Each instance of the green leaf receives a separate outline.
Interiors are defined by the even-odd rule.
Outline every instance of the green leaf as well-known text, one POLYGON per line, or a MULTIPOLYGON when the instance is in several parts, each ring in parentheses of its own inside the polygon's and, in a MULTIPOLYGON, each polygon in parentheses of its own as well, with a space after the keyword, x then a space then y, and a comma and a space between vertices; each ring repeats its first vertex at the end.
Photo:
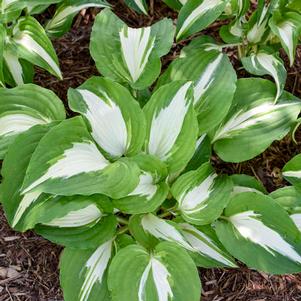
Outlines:
POLYGON ((194 52, 183 49, 184 54, 170 64, 168 69, 160 78, 157 87, 176 80, 186 80, 193 81, 194 85, 194 107, 197 114, 200 132, 205 133, 220 123, 227 113, 231 105, 235 90, 237 77, 228 56, 217 49, 208 50, 210 46, 205 42, 202 46, 203 38, 199 39, 201 45, 196 45, 197 41, 194 41, 195 48, 194 52), (194 68, 190 68, 193 64, 194 68))
POLYGON ((108 267, 112 257, 113 239, 108 240, 103 242, 95 248, 87 250, 82 250, 67 248, 64 250, 60 262, 60 281, 63 289, 65 301, 96 301, 98 300, 107 301, 111 300, 107 285, 107 281, 108 267))
POLYGON ((283 61, 276 55, 269 54, 264 52, 260 52, 256 54, 251 54, 250 56, 242 58, 242 62, 245 69, 252 74, 261 76, 265 75, 269 75, 273 77, 275 81, 277 88, 277 93, 275 99, 276 103, 279 98, 284 90, 285 85, 287 76, 287 73, 283 61))
POLYGON ((154 93, 151 98, 145 106, 144 110, 147 122, 147 131, 145 149, 146 152, 157 157, 168 165, 170 174, 179 171, 187 164, 193 155, 197 138, 197 134, 198 130, 197 121, 193 107, 193 97, 192 93, 191 82, 176 81, 163 86, 154 93))
POLYGON ((223 40, 225 43, 232 44, 238 43, 242 42, 242 40, 244 36, 244 22, 245 20, 243 16, 242 18, 238 18, 228 24, 221 26, 219 32, 220 36, 223 40))
POLYGON ((141 154, 135 157, 134 160, 138 165, 141 170, 141 172, 138 185, 135 188, 129 195, 121 199, 113 200, 114 207, 126 213, 133 214, 146 213, 155 211, 165 200, 169 192, 169 188, 165 181, 167 174, 167 168, 165 164, 155 157, 148 155, 141 154))
POLYGON ((132 8, 136 11, 143 14, 147 15, 148 6, 146 0, 125 0, 126 4, 132 8))
POLYGON ((251 176, 243 174, 235 174, 231 176, 230 177, 233 183, 233 190, 232 195, 234 195, 245 192, 255 192, 260 193, 267 194, 267 192, 265 188, 261 182, 260 182, 255 178, 251 176))
POLYGON ((167 4, 167 5, 173 9, 178 11, 179 10, 180 10, 183 5, 186 4, 187 0, 163 0, 163 2, 167 4))
POLYGON ((166 301, 184 301, 188 295, 190 301, 200 301, 200 282, 197 270, 192 260, 184 250, 171 243, 165 242, 158 245, 151 255, 142 247, 137 245, 131 245, 119 251, 113 259, 109 269, 108 284, 110 290, 112 294, 112 301, 151 301, 155 300, 166 301))
POLYGON ((221 15, 224 10, 226 6, 227 0, 191 0, 184 5, 180 11, 178 19, 177 28, 177 33, 176 37, 177 41, 181 40, 195 33, 204 29, 213 22, 221 15))
POLYGON ((13 228, 19 231, 24 231, 30 228, 24 220, 24 216, 29 212, 28 208, 39 199, 45 199, 45 195, 38 193, 28 194, 22 195, 20 191, 23 183, 27 168, 33 152, 42 138, 54 125, 52 124, 46 125, 38 125, 33 127, 27 131, 18 135, 14 142, 10 146, 3 162, 1 174, 3 178, 1 186, 1 202, 3 206, 7 220, 13 228))
POLYGON ((171 191, 174 197, 178 202, 178 206, 183 218, 190 223, 198 225, 203 225, 211 223, 219 217, 229 201, 232 188, 232 183, 228 176, 218 176, 214 171, 210 164, 211 163, 206 163, 196 170, 187 172, 179 177, 172 186, 171 191))
POLYGON ((234 196, 231 200, 224 213, 224 218, 218 221, 215 226, 218 237, 222 243, 232 255, 252 268, 269 273, 275 274, 279 274, 300 272, 301 268, 301 234, 289 216, 284 209, 269 197, 257 193, 247 192, 234 196))
POLYGON ((4 66, 4 60, 3 55, 4 57, 4 51, 6 35, 6 31, 5 27, 1 24, 0 25, 0 86, 6 87, 5 86, 5 82, 3 70, 4 66))
POLYGON ((294 185, 299 189, 301 188, 301 179, 300 181, 301 175, 301 155, 299 154, 294 157, 288 162, 287 162, 283 168, 282 173, 282 174, 287 181, 294 185))
POLYGON ((282 15, 278 12, 275 12, 270 20, 269 25, 272 31, 280 40, 281 44, 288 56, 290 61, 290 65, 292 66, 294 62, 297 44, 298 44, 298 39, 300 35, 301 31, 301 14, 294 12, 288 12, 282 15))
POLYGON ((145 132, 146 128, 144 115, 138 104, 127 89, 120 85, 108 79, 99 77, 92 77, 77 89, 69 89, 68 95, 70 108, 74 111, 82 114, 87 119, 92 130, 92 136, 102 150, 110 157, 115 159, 124 155, 130 156, 139 153, 145 140, 145 132))
MULTIPOLYGON (((80 249, 85 249, 92 248, 98 245, 105 240, 110 238, 116 233, 117 223, 116 217, 113 215, 107 215, 95 222, 91 222, 91 223, 84 226, 74 227, 61 227, 38 225, 35 227, 35 231, 40 235, 54 243, 68 247, 80 249)), ((66 219, 70 220, 70 216, 65 218, 65 222, 60 221, 61 224, 66 223, 66 219)), ((58 224, 58 221, 53 221, 53 225, 58 224)), ((71 215, 72 219, 73 218, 76 213, 71 215)))
POLYGON ((296 121, 301 107, 301 103, 299 99, 286 92, 283 93, 275 105, 274 102, 276 91, 275 85, 269 81, 261 79, 249 78, 245 79, 239 79, 237 83, 237 89, 232 104, 232 106, 227 116, 212 136, 211 140, 214 145, 214 149, 220 158, 227 162, 240 162, 251 159, 264 151, 273 141, 282 139, 290 130, 291 125, 296 121))
POLYGON ((60 69, 58 59, 52 44, 46 34, 44 29, 37 20, 30 16, 28 16, 19 19, 13 30, 13 36, 12 41, 17 47, 18 56, 46 70, 60 79, 62 79, 62 75, 60 69))
POLYGON ((97 148, 90 135, 81 117, 75 117, 62 122, 51 130, 43 138, 39 144, 30 162, 24 182, 22 191, 23 193, 40 191, 53 194, 70 196, 75 194, 84 195, 89 195, 99 193, 107 195, 115 198, 124 196, 131 192, 138 183, 139 173, 139 168, 134 162, 126 158, 122 158, 113 163, 109 162, 97 148))
POLYGON ((292 214, 301 211, 301 191, 294 186, 288 186, 276 190, 271 193, 270 194, 270 198, 271 197, 286 210, 290 214, 292 214))
POLYGON ((159 76, 161 67, 160 57, 168 53, 173 43, 174 28, 171 20, 167 19, 163 19, 150 27, 135 29, 129 27, 112 12, 108 9, 104 9, 96 18, 93 28, 91 38, 90 51, 99 72, 105 76, 122 83, 129 83, 135 89, 141 90, 150 86, 155 80, 159 76))
POLYGON ((96 7, 101 8, 110 7, 108 2, 104 0, 68 0, 62 2, 58 7, 53 17, 47 24, 45 29, 48 35, 55 37, 60 37, 70 29, 74 16, 82 10, 91 7, 96 7))
POLYGON ((199 137, 196 143, 195 153, 185 168, 184 172, 188 172, 188 171, 197 169, 198 168, 203 164, 210 161, 211 155, 211 143, 209 137, 205 134, 204 134, 200 137, 199 137))
POLYGON ((2 158, 6 152, 9 145, 15 138, 19 134, 38 124, 46 124, 58 120, 63 120, 65 117, 65 110, 62 101, 51 91, 32 84, 27 84, 11 89, 0 89, 0 158, 2 158))

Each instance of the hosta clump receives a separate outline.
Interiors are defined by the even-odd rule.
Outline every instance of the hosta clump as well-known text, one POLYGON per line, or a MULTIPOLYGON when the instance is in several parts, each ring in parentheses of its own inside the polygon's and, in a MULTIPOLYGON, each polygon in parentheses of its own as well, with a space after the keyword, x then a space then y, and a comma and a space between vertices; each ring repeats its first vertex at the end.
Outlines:
POLYGON ((201 290, 197 267, 237 267, 234 257, 253 268, 274 274, 301 272, 301 234, 297 227, 298 193, 297 186, 270 196, 256 179, 245 175, 218 175, 210 164, 211 147, 224 161, 237 162, 250 159, 264 151, 273 141, 283 138, 295 123, 301 108, 300 100, 285 91, 275 98, 277 87, 270 81, 257 78, 237 79, 229 60, 214 40, 204 37, 192 41, 170 65, 150 90, 160 73, 160 58, 170 51, 173 41, 174 31, 172 21, 165 19, 149 27, 138 29, 130 28, 107 9, 97 16, 92 34, 91 51, 97 67, 105 77, 92 77, 79 87, 68 91, 69 108, 78 115, 67 119, 61 102, 52 92, 27 84, 11 90, 0 89, 0 141, 4 158, 2 171, 1 200, 9 223, 17 231, 32 229, 51 241, 65 246, 60 265, 61 281, 66 301, 108 300, 119 301, 198 301, 201 290), (48 92, 43 111, 36 105, 48 92))

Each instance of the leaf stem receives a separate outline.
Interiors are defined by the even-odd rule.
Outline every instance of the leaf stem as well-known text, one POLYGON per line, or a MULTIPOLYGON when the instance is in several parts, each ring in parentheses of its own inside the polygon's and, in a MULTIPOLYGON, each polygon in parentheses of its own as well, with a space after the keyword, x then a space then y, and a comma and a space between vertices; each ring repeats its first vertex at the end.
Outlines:
POLYGON ((129 229, 129 227, 127 226, 120 228, 117 233, 117 235, 120 235, 126 233, 129 229))
POLYGON ((117 216, 117 219, 118 223, 125 225, 129 225, 127 224, 129 223, 127 219, 119 216, 117 216))

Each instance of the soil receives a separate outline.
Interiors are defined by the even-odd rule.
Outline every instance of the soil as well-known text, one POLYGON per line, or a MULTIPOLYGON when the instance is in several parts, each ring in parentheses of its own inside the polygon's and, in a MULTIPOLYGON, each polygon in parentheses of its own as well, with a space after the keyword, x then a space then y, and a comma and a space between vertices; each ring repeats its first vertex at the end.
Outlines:
MULTIPOLYGON (((32 232, 18 233, 11 230, 6 221, 4 214, 0 208, 0 301, 10 301, 14 300, 27 301, 46 301, 63 300, 62 293, 59 286, 59 275, 58 266, 60 253, 62 248, 47 241, 32 232)), ((301 300, 301 274, 278 276, 273 276, 250 270, 242 265, 240 269, 200 269, 200 276, 203 286, 202 301, 230 301, 234 300, 255 301, 292 301, 301 300)), ((35 83, 52 90, 65 102, 67 109, 66 93, 69 87, 77 87, 92 75, 97 75, 98 72, 89 53, 89 39, 94 16, 98 13, 98 9, 91 9, 81 13, 75 20, 72 30, 54 42, 61 64, 64 80, 59 81, 42 70, 38 69, 35 78, 35 83)), ((252 160, 238 164, 224 163, 217 156, 212 156, 212 162, 218 172, 228 174, 243 173, 255 176, 264 184, 268 191, 272 191, 287 184, 281 177, 280 171, 284 164, 301 151, 301 143, 296 144, 292 141, 291 136, 287 136, 283 140, 275 142, 262 154, 252 160)), ((140 16, 126 7, 122 0, 117 1, 111 0, 116 14, 133 27, 149 25, 164 17, 176 18, 176 14, 160 1, 150 0, 150 16, 140 16)), ((286 89, 297 96, 301 97, 301 46, 297 52, 297 57, 295 65, 288 69, 288 77, 286 89)), ((184 41, 181 45, 174 45, 170 53, 163 60, 163 68, 178 55, 181 48, 188 41, 184 41)), ((240 77, 249 77, 242 69, 234 51, 227 51, 228 54, 240 77)), ((203 33, 218 37, 217 33, 220 23, 215 23, 203 33)), ((53 12, 51 8, 47 13, 40 17, 41 21, 53 12)), ((301 142, 301 131, 297 130, 296 140, 301 142)), ((69 117, 71 112, 67 108, 69 117)), ((287 60, 283 54, 283 60, 287 60)))

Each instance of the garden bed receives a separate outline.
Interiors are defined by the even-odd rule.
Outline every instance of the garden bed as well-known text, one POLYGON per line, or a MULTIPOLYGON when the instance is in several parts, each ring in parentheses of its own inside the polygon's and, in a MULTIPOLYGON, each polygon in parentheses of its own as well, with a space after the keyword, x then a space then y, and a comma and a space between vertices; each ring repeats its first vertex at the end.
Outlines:
MULTIPOLYGON (((58 262, 61 248, 52 244, 31 232, 23 234, 13 232, 7 224, 2 211, 0 212, 0 301, 13 300, 25 300, 63 300, 59 285, 58 262)), ((241 265, 241 269, 199 269, 203 285, 202 300, 207 301, 228 301, 232 300, 257 301, 269 300, 274 301, 288 301, 301 300, 301 274, 281 276, 272 276, 252 271, 241 265)), ((75 21, 73 29, 63 37, 54 42, 55 47, 61 64, 64 80, 60 81, 39 69, 35 78, 35 83, 54 91, 62 100, 66 101, 66 92, 69 87, 77 87, 92 75, 99 74, 89 53, 89 39, 94 16, 98 10, 91 9, 87 12, 79 15, 75 21)), ((301 151, 301 144, 296 145, 288 135, 285 139, 274 143, 264 153, 250 161, 237 164, 225 163, 213 155, 212 162, 218 173, 232 174, 237 173, 242 173, 254 176, 262 182, 269 192, 285 185, 280 172, 285 163, 301 151)), ((141 16, 128 9, 118 0, 114 10, 125 22, 134 27, 149 25, 164 16, 175 17, 175 13, 169 9, 159 1, 151 2, 150 17, 141 16)), ((288 69, 288 76, 286 90, 301 98, 301 48, 298 48, 295 65, 288 69)), ((163 69, 170 60, 178 55, 181 47, 186 44, 186 40, 179 45, 174 45, 171 52, 163 58, 163 69)), ((241 71, 240 66, 236 58, 236 53, 229 49, 228 53, 240 77, 247 77, 246 71, 241 71)), ((212 25, 205 33, 216 36, 217 23, 212 25)), ((296 140, 301 142, 301 131, 297 131, 296 140)))

